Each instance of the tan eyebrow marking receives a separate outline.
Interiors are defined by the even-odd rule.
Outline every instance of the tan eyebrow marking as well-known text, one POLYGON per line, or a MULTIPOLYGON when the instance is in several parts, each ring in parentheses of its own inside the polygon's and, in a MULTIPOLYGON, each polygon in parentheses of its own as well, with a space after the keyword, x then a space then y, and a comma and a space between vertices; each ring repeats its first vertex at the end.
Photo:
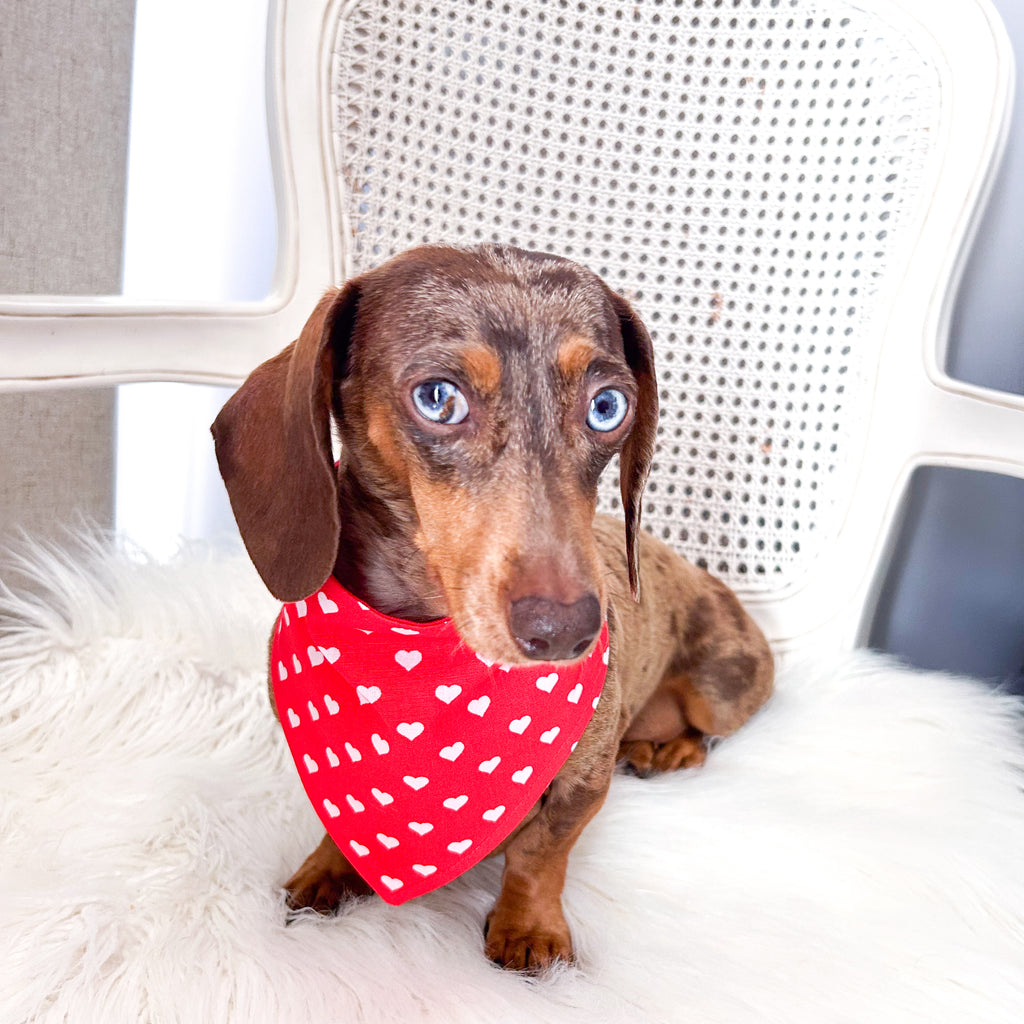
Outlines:
POLYGON ((574 335, 566 339, 559 347, 556 357, 556 364, 564 379, 573 380, 582 377, 592 362, 598 350, 591 340, 584 336, 574 335))
POLYGON ((500 384, 502 367, 500 357, 487 345, 472 345, 459 354, 470 384, 480 393, 486 394, 496 392, 500 384))

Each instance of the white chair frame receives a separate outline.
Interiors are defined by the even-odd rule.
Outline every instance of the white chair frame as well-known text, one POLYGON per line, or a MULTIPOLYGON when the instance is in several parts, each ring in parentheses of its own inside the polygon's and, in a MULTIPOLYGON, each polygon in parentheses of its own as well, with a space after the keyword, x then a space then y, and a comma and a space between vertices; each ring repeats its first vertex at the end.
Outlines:
MULTIPOLYGON (((988 0, 857 0, 857 9, 884 12, 886 20, 928 40, 940 79, 941 113, 935 131, 937 162, 930 169, 932 200, 912 224, 905 273, 880 296, 884 327, 866 436, 856 455, 857 482, 837 533, 808 577, 776 591, 740 593, 781 652, 818 643, 849 646, 864 642, 904 504, 909 479, 918 467, 936 464, 1024 477, 1024 398, 953 380, 944 370, 951 309, 960 275, 1005 143, 1011 105, 1013 65, 1008 39, 988 0)), ((100 385, 149 380, 233 384, 295 336, 325 286, 347 278, 354 270, 345 203, 337 194, 338 168, 333 150, 330 95, 334 30, 359 0, 335 0, 326 8, 301 0, 279 0, 272 9, 268 65, 269 125, 278 204, 279 241, 277 270, 271 294, 259 302, 227 305, 128 304, 118 298, 0 297, 0 390, 100 385), (308 59, 318 44, 318 60, 308 59)))

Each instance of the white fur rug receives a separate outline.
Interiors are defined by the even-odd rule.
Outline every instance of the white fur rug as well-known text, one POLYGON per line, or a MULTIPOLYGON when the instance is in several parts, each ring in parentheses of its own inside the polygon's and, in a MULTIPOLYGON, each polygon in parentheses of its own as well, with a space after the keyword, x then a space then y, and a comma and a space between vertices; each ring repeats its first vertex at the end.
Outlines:
POLYGON ((532 980, 494 969, 482 956, 481 926, 497 887, 498 863, 486 862, 452 885, 400 908, 362 899, 331 919, 308 917, 286 927, 280 885, 320 837, 266 702, 262 660, 275 607, 244 560, 204 560, 193 555, 170 567, 143 565, 99 549, 74 559, 34 552, 29 570, 37 588, 0 599, 0 1020, 86 1022, 368 1022, 666 1022, 744 1024, 908 1021, 1017 1024, 1024 1019, 1024 767, 1018 703, 966 680, 912 672, 865 653, 786 667, 772 703, 739 735, 717 747, 704 769, 650 781, 617 777, 609 801, 574 851, 564 900, 579 954, 579 966, 532 980))

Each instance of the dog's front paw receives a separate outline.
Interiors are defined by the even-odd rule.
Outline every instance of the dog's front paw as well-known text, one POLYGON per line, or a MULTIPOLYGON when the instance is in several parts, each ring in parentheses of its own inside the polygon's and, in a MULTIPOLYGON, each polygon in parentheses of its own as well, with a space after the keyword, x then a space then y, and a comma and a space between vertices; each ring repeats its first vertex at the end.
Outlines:
POLYGON ((549 908, 543 913, 534 912, 527 915, 504 910, 499 903, 488 916, 485 928, 485 952, 488 958, 503 968, 537 973, 559 962, 574 962, 574 956, 569 929, 560 907, 549 908))
POLYGON ((332 913, 346 897, 356 895, 369 895, 373 890, 354 870, 327 835, 319 846, 285 884, 288 907, 293 911, 311 909, 322 914, 332 913))

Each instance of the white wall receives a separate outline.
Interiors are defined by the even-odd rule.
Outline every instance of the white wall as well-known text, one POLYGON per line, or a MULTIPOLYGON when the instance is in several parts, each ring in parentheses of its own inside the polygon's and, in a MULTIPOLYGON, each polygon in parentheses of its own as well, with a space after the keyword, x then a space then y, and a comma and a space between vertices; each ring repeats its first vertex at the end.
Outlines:
MULTIPOLYGON (((123 293, 132 299, 255 300, 270 290, 276 251, 276 225, 265 111, 265 63, 267 0, 138 0, 129 147, 123 293)), ((229 392, 224 389, 171 384, 139 384, 119 388, 116 513, 117 529, 155 557, 172 556, 182 540, 233 538, 235 530, 213 458, 208 426, 229 392)))

